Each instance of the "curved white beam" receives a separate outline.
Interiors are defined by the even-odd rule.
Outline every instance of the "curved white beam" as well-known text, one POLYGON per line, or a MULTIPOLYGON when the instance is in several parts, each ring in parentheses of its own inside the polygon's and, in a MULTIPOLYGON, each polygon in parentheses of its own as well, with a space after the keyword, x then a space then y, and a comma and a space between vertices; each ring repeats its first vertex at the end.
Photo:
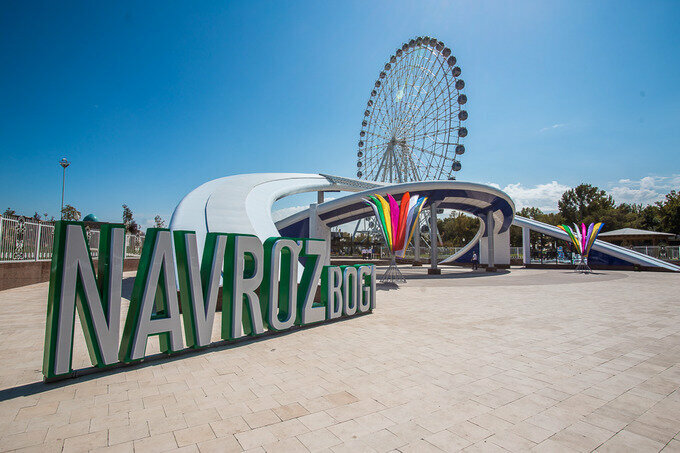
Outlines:
POLYGON ((230 176, 210 181, 198 187, 184 197, 175 209, 170 222, 170 230, 188 230, 196 232, 199 254, 203 250, 206 234, 212 232, 252 234, 257 236, 263 241, 270 237, 280 236, 272 218, 272 206, 274 202, 286 196, 305 192, 326 191, 359 191, 376 185, 362 181, 316 174, 292 173, 256 173, 230 176))
MULTIPOLYGON (((407 191, 429 196, 429 202, 439 201, 441 207, 469 212, 475 215, 485 214, 493 209, 497 232, 509 228, 514 214, 514 204, 510 197, 502 191, 494 187, 475 183, 449 180, 445 181, 431 181, 413 182, 380 186, 379 190, 373 188, 320 204, 317 208, 318 215, 330 226, 349 222, 359 218, 371 216, 373 211, 361 200, 377 192, 383 195, 388 194, 399 195, 407 191)), ((305 210, 288 217, 276 223, 277 228, 281 231, 306 221, 309 216, 309 210, 305 210)))
POLYGON ((475 235, 468 244, 467 244, 460 250, 454 254, 442 260, 439 264, 448 264, 454 262, 463 256, 479 242, 483 236, 486 228, 485 220, 480 217, 480 222, 478 230, 475 235))
MULTIPOLYGON (((656 258, 628 249, 598 239, 592 244, 592 249, 625 261, 643 266, 658 267, 674 271, 680 271, 680 267, 656 258)), ((514 216, 513 225, 529 228, 529 229, 570 242, 571 240, 565 231, 559 228, 539 221, 519 216, 514 216)))

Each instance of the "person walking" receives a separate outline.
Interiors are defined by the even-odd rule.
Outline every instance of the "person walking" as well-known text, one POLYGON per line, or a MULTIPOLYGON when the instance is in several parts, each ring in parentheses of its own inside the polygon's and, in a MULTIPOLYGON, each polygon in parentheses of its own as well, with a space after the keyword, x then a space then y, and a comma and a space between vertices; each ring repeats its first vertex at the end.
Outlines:
POLYGON ((476 252, 473 252, 472 259, 472 268, 473 270, 477 270, 478 269, 479 261, 478 256, 476 252))

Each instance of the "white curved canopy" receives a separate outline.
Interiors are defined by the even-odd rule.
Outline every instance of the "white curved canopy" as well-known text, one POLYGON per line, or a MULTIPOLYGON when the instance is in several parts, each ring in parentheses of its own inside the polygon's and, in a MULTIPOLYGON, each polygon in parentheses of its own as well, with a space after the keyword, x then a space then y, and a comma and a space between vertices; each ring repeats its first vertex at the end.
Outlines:
POLYGON ((354 192, 378 185, 363 181, 318 174, 292 173, 255 173, 229 176, 210 181, 198 187, 185 196, 174 210, 170 223, 170 229, 195 231, 197 235, 199 253, 202 253, 206 234, 212 232, 251 234, 258 236, 262 240, 280 235, 274 223, 271 210, 274 202, 284 197, 299 193, 321 191, 349 191, 354 192))

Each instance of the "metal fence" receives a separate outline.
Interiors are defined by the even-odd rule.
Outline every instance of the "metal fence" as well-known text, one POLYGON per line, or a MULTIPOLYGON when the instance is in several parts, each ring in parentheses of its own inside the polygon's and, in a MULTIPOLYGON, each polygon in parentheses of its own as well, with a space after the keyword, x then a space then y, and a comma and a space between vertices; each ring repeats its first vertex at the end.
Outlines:
POLYGON ((523 258, 523 247, 510 247, 510 256, 511 260, 522 260, 523 258))
MULTIPOLYGON (((50 222, 42 222, 21 217, 0 216, 0 262, 9 261, 31 261, 50 260, 52 255, 54 232, 54 224, 50 222)), ((634 250, 656 258, 675 261, 680 260, 680 246, 635 246, 634 250)), ((125 241, 125 257, 140 257, 144 239, 144 235, 136 235, 126 234, 125 241)), ((85 228, 91 256, 96 259, 98 254, 100 231, 96 229, 85 228)), ((460 247, 438 247, 438 258, 443 259, 457 252, 460 247)), ((510 247, 511 259, 523 259, 523 247, 510 247)), ((421 249, 421 260, 429 260, 429 248, 424 245, 421 249)), ((415 253, 412 245, 406 251, 405 258, 413 258, 415 253)), ((382 257, 387 257, 387 250, 374 250, 382 257)), ((532 256, 532 261, 536 260, 532 256)))
POLYGON ((646 254, 646 255, 665 260, 672 260, 676 261, 680 260, 680 246, 636 246, 632 249, 638 252, 646 254))
MULTIPOLYGON (((680 246, 636 246, 631 248, 631 249, 640 253, 656 258, 669 261, 680 261, 680 246)), ((523 257, 523 247, 510 247, 511 259, 516 259, 521 260, 523 257)), ((555 257, 545 258, 545 262, 556 261, 555 257)), ((579 258, 579 255, 573 255, 577 257, 570 260, 561 260, 569 263, 579 258)), ((532 257, 532 262, 541 262, 541 258, 532 257)))
MULTIPOLYGON (((51 260, 52 256, 54 233, 54 224, 49 222, 42 222, 22 217, 16 217, 0 216, 0 262, 15 261, 32 261, 51 260)), ((134 235, 126 234, 125 241, 125 257, 135 257, 140 255, 144 239, 144 235, 134 235)), ((86 228, 86 234, 91 255, 93 259, 98 258, 100 231, 95 229, 86 228)))

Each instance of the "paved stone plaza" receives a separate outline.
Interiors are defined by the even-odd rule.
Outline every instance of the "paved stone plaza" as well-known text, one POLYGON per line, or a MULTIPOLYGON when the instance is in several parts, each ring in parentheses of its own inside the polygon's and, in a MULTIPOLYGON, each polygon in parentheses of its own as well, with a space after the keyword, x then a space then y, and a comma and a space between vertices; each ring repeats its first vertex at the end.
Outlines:
MULTIPOLYGON (((606 271, 586 276, 558 270, 514 270, 494 274, 447 268, 441 277, 428 279, 423 268, 414 273, 402 288, 378 291, 378 305, 373 314, 262 340, 93 375, 55 384, 42 384, 40 375, 48 284, 42 284, 0 292, 0 451, 104 451, 244 451, 481 451, 680 451, 680 275, 606 271)), ((76 326, 74 368, 90 366, 81 330, 76 326)), ((126 274, 125 286, 129 292, 131 277, 126 274)), ((219 314, 213 336, 218 339, 219 314)))

